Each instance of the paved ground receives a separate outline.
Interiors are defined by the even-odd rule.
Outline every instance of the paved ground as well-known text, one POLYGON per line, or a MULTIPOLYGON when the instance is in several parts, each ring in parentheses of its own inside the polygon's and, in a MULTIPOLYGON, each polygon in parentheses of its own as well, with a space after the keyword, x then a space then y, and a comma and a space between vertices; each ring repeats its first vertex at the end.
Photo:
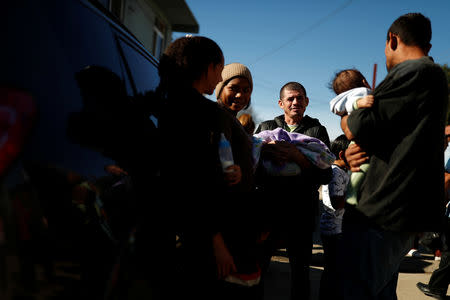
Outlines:
MULTIPOLYGON (((405 257, 401 266, 397 291, 398 300, 421 300, 434 299, 426 296, 417 289, 416 284, 418 281, 428 283, 432 271, 438 267, 438 261, 434 261, 432 254, 425 254, 423 259, 405 257)), ((289 300, 290 276, 290 269, 287 257, 280 251, 278 256, 273 257, 270 267, 265 292, 265 300, 289 300)), ((311 272, 311 300, 318 299, 319 282, 323 268, 322 259, 323 251, 320 244, 315 244, 313 251, 313 261, 310 268, 311 272)))
MULTIPOLYGON (((430 300, 435 299, 425 295, 417 289, 416 284, 418 282, 428 283, 431 273, 439 266, 439 261, 435 261, 433 255, 424 249, 420 249, 422 253, 422 258, 405 257, 401 265, 397 289, 398 300, 430 300)), ((265 300, 289 300, 290 278, 290 272, 289 261, 286 255, 283 251, 279 251, 278 256, 273 257, 267 277, 267 282, 265 288, 265 300)), ((312 263, 310 267, 311 293, 311 300, 317 300, 318 298, 320 280, 323 268, 323 250, 321 244, 319 231, 317 222, 316 230, 313 235, 314 246, 312 263)), ((450 288, 446 296, 450 300, 450 288)), ((320 211, 323 206, 320 205, 320 211)))
MULTIPOLYGON (((397 293, 399 300, 432 300, 433 298, 424 296, 416 287, 416 283, 420 281, 426 283, 429 281, 432 271, 438 267, 438 261, 434 261, 432 254, 425 254, 424 259, 405 257, 401 267, 401 271, 398 284, 397 293)), ((290 278, 290 271, 289 262, 285 252, 279 251, 278 255, 273 257, 267 278, 265 294, 265 300, 289 300, 290 278)), ((323 252, 321 244, 316 235, 313 251, 313 259, 310 269, 311 273, 311 286, 312 296, 310 300, 317 300, 318 296, 319 284, 323 268, 323 252)), ((26 296, 17 298, 18 299, 42 300, 55 299, 52 296, 61 292, 61 286, 55 285, 50 285, 46 288, 44 284, 40 293, 26 296)), ((59 280, 63 280, 66 285, 71 282, 75 284, 80 278, 71 274, 71 270, 78 267, 76 266, 59 263, 57 266, 57 273, 59 280)), ((0 293, 0 299, 10 299, 6 294, 0 293)), ((17 264, 17 259, 11 259, 8 263, 17 264)), ((67 299, 65 297, 56 299, 67 299)))
MULTIPOLYGON (((438 266, 439 261, 434 261, 433 255, 425 253, 423 258, 419 258, 405 257, 400 268, 400 273, 397 290, 398 300, 430 300, 434 299, 423 295, 417 288, 415 283, 420 282, 428 283, 431 274, 438 266)), ((278 256, 273 257, 267 277, 265 293, 265 300, 289 300, 290 278, 290 271, 289 262, 284 251, 280 251, 278 256)), ((311 300, 317 300, 320 280, 323 268, 323 252, 319 235, 317 229, 313 236, 314 243, 313 252, 313 259, 310 267, 311 289, 311 300)), ((79 276, 74 276, 72 270, 77 268, 77 266, 60 263, 57 266, 57 273, 59 280, 63 280, 64 285, 74 284, 79 280, 79 276)), ((42 300, 55 299, 51 297, 61 291, 62 286, 49 285, 48 288, 43 288, 40 293, 17 298, 18 299, 25 299, 42 300)), ((2 286, 0 286, 0 299, 9 299, 8 295, 11 290, 9 289, 4 293, 2 293, 2 286)), ((17 265, 12 269, 17 268, 18 262, 16 258, 6 259, 7 264, 17 265)), ((450 296, 450 290, 447 295, 450 296)), ((446 298, 450 300, 450 297, 446 298)))

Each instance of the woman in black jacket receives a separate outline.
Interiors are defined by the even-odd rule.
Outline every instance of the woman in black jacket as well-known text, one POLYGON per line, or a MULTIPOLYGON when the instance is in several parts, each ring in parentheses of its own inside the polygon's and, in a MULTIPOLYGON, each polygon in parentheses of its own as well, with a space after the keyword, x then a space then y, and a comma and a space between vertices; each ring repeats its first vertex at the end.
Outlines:
POLYGON ((241 273, 255 273, 256 264, 252 255, 257 235, 248 208, 254 189, 252 155, 250 140, 237 119, 222 108, 217 103, 205 98, 202 94, 212 94, 217 83, 222 80, 221 74, 224 64, 223 52, 215 42, 207 38, 198 36, 177 39, 168 48, 162 56, 159 69, 161 80, 157 92, 162 100, 159 121, 161 156, 161 193, 165 201, 169 200, 170 208, 173 215, 170 219, 180 239, 180 246, 177 250, 177 259, 179 263, 175 273, 177 286, 172 290, 184 296, 190 295, 198 299, 219 299, 230 293, 235 297, 243 297, 250 290, 231 288, 226 280, 230 275, 241 273), (222 134, 230 142, 234 160, 234 167, 223 171, 219 155, 219 141, 222 134))

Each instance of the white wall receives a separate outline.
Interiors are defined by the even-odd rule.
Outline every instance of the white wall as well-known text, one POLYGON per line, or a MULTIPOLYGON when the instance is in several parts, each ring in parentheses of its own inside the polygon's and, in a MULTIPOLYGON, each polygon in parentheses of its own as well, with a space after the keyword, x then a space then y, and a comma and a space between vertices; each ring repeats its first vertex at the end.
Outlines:
MULTIPOLYGON (((153 47, 153 39, 155 19, 156 15, 155 11, 155 7, 152 7, 151 2, 147 0, 125 0, 124 2, 123 23, 143 44, 146 49, 152 53, 153 47)), ((166 47, 168 42, 170 42, 171 38, 170 36, 171 30, 170 24, 166 21, 165 17, 160 14, 157 14, 161 21, 165 23, 166 29, 164 49, 166 47)))
POLYGON ((144 47, 151 51, 153 44, 153 28, 155 20, 155 16, 148 5, 144 2, 139 0, 127 0, 125 1, 123 17, 124 16, 123 22, 126 27, 143 43, 144 47))

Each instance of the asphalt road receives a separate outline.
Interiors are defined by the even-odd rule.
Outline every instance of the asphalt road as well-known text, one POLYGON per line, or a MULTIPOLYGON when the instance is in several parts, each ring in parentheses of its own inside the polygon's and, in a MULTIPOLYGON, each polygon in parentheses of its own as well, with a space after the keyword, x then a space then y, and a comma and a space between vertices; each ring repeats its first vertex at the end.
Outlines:
MULTIPOLYGON (((428 283, 431 274, 438 266, 439 262, 434 260, 434 255, 424 252, 422 258, 405 257, 401 265, 397 290, 398 300, 420 300, 435 299, 426 296, 416 288, 416 282, 428 283)), ((266 278, 265 293, 265 300, 288 300, 290 287, 290 273, 289 260, 281 248, 278 255, 273 257, 269 269, 269 273, 266 278)), ((310 267, 311 293, 311 300, 319 299, 319 288, 320 280, 323 268, 323 250, 316 232, 315 237, 315 243, 313 249, 313 256, 312 263, 310 267)), ((450 290, 447 297, 450 300, 450 290)))

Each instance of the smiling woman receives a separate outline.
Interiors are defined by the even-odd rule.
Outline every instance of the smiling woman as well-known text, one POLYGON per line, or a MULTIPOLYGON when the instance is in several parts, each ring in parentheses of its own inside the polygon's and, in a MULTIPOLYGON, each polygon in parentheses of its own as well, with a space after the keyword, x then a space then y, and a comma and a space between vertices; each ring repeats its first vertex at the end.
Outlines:
POLYGON ((222 72, 222 81, 218 83, 215 90, 218 103, 229 111, 235 116, 237 115, 240 110, 247 109, 250 105, 251 95, 253 88, 253 82, 251 72, 245 65, 238 63, 232 63, 225 66, 222 72))

